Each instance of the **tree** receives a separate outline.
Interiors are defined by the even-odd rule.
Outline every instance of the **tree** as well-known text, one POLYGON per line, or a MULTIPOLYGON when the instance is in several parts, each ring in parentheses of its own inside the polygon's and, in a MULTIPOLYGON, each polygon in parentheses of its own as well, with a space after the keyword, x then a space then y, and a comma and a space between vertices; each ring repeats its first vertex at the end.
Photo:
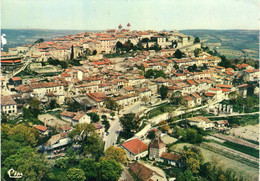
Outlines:
POLYGON ((178 49, 177 49, 174 54, 174 57, 178 59, 182 59, 180 58, 184 57, 185 54, 178 49))
POLYGON ((75 140, 73 141, 81 145, 80 153, 83 153, 87 155, 91 154, 93 156, 97 159, 103 154, 103 147, 104 147, 103 143, 100 138, 100 136, 96 133, 94 125, 92 124, 82 123, 84 124, 78 124, 76 125, 74 130, 68 135, 75 140))
POLYGON ((88 181, 91 180, 97 180, 99 171, 99 166, 98 162, 97 162, 93 159, 90 158, 86 159, 86 158, 80 161, 80 168, 83 170, 88 181))
POLYGON ((162 70, 155 70, 155 74, 154 78, 157 79, 155 78, 161 77, 166 78, 166 75, 164 71, 162 70))
POLYGON ((101 161, 100 164, 101 180, 106 181, 118 180, 121 175, 121 174, 123 170, 122 166, 114 160, 103 160, 105 161, 101 161))
POLYGON ((126 163, 126 158, 127 160, 126 154, 124 150, 122 148, 118 147, 112 145, 112 146, 109 147, 105 152, 105 156, 100 158, 101 162, 103 160, 113 160, 113 159, 118 162, 124 164, 126 163))
POLYGON ((94 50, 92 54, 95 55, 97 54, 97 50, 94 50))
POLYGON ((238 92, 236 91, 232 91, 234 92, 230 92, 228 96, 229 98, 233 100, 237 98, 238 94, 238 92))
POLYGON ((115 112, 111 111, 113 112, 110 112, 110 116, 114 117, 115 116, 115 112))
POLYGON ((44 39, 42 38, 39 39, 34 42, 34 44, 39 43, 43 43, 44 41, 44 39))
POLYGON ((94 112, 90 112, 92 113, 87 113, 88 116, 90 116, 90 118, 93 123, 96 123, 100 121, 100 118, 98 114, 94 112))
POLYGON ((57 107, 58 105, 56 101, 56 99, 52 99, 54 100, 51 100, 50 104, 49 102, 50 109, 53 109, 57 107))
POLYGON ((41 102, 40 101, 36 99, 33 99, 29 101, 30 111, 36 119, 39 114, 40 112, 40 104, 41 102))
POLYGON ((116 111, 118 106, 118 105, 115 99, 111 98, 107 98, 109 99, 106 99, 104 103, 106 107, 107 108, 111 110, 116 111))
POLYGON ((199 48, 196 48, 194 51, 195 58, 196 56, 197 58, 200 52, 201 51, 203 50, 199 48))
POLYGON ((232 66, 232 64, 230 60, 229 60, 223 55, 224 56, 220 56, 221 60, 221 62, 217 65, 225 67, 226 68, 231 68, 232 66))
POLYGON ((23 178, 22 176, 21 180, 31 180, 33 181, 42 180, 42 178, 47 176, 49 174, 50 170, 49 166, 48 165, 47 160, 45 156, 41 154, 37 154, 37 152, 33 149, 28 146, 19 150, 16 154, 12 155, 5 159, 5 160, 2 164, 3 173, 5 173, 7 177, 7 171, 11 168, 21 173, 23 173, 23 178))
POLYGON ((184 104, 184 100, 181 92, 179 91, 175 91, 177 92, 174 92, 170 98, 172 104, 179 106, 179 105, 183 105, 184 104))
POLYGON ((131 137, 133 135, 133 131, 137 131, 136 130, 139 126, 140 125, 140 121, 138 117, 136 117, 134 113, 130 113, 128 114, 124 114, 123 117, 120 118, 120 122, 123 129, 123 131, 126 135, 127 138, 131 137))
POLYGON ((55 166, 62 169, 65 168, 67 168, 68 162, 69 164, 69 159, 67 158, 60 158, 55 161, 55 166))
POLYGON ((163 100, 167 97, 168 93, 168 87, 163 85, 162 85, 159 90, 159 92, 161 96, 162 100, 163 100))
POLYGON ((199 37, 195 37, 194 41, 194 45, 196 43, 200 43, 200 41, 199 37))
POLYGON ((82 181, 86 180, 86 178, 85 174, 83 170, 78 168, 71 168, 67 171, 66 178, 67 180, 70 181, 82 181))
POLYGON ((74 48, 72 44, 71 49, 70 60, 73 60, 74 58, 74 48))
POLYGON ((147 138, 151 139, 152 141, 156 136, 156 132, 154 131, 150 131, 147 136, 147 138))
POLYGON ((2 111, 1 114, 1 123, 7 123, 8 119, 6 114, 2 111))
POLYGON ((145 103, 145 105, 149 102, 149 98, 147 96, 143 96, 142 100, 141 101, 145 103))
POLYGON ((116 44, 116 51, 118 52, 122 51, 123 45, 119 40, 116 44))
POLYGON ((177 71, 179 68, 180 67, 176 64, 174 64, 174 67, 177 71))
POLYGON ((34 146, 36 145, 39 137, 39 132, 34 128, 29 127, 24 124, 19 124, 12 127, 3 125, 2 126, 2 133, 6 133, 8 135, 17 135, 21 134, 28 144, 34 146))
POLYGON ((182 156, 185 168, 190 170, 193 173, 199 173, 199 170, 202 163, 203 165, 204 159, 204 158, 202 154, 201 150, 198 149, 194 147, 189 147, 185 146, 182 151, 182 156))
POLYGON ((110 127, 110 124, 108 120, 107 119, 103 119, 102 124, 105 125, 105 131, 107 132, 110 127))
POLYGON ((154 70, 153 69, 149 69, 145 74, 145 77, 148 78, 152 78, 155 74, 154 70))
POLYGON ((81 110, 81 106, 78 102, 74 101, 71 101, 67 103, 68 109, 68 111, 75 112, 80 111, 81 110))
POLYGON ((197 68, 196 64, 193 64, 193 66, 189 66, 188 69, 189 72, 197 72, 198 71, 197 68))

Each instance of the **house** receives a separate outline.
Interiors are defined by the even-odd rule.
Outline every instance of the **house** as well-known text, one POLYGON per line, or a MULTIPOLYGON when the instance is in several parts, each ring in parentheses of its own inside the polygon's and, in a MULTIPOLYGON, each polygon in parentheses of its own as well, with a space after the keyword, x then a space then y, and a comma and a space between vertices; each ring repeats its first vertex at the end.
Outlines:
POLYGON ((113 98, 116 100, 116 101, 118 105, 127 106, 132 104, 138 101, 139 99, 139 97, 137 93, 130 93, 132 94, 128 94, 113 98))
POLYGON ((198 117, 193 117, 186 119, 189 121, 190 125, 194 125, 205 130, 208 129, 212 129, 214 126, 213 122, 211 121, 207 118, 200 116, 196 116, 198 117))
POLYGON ((75 112, 71 112, 64 110, 66 111, 64 111, 60 114, 61 118, 62 119, 71 123, 73 126, 80 123, 90 123, 91 121, 90 117, 84 112, 83 111, 75 112))
POLYGON ((143 88, 141 89, 137 89, 135 90, 137 94, 138 92, 139 94, 140 99, 141 99, 145 96, 149 98, 151 97, 151 90, 148 88, 143 88))
POLYGON ((104 101, 108 98, 105 93, 101 92, 97 92, 93 93, 87 93, 87 97, 90 98, 91 101, 98 107, 102 107, 104 103, 104 101))
POLYGON ((138 179, 138 180, 145 181, 162 181, 167 180, 164 177, 156 172, 140 163, 136 162, 132 163, 129 167, 129 168, 132 172, 138 179))
POLYGON ((93 123, 94 126, 96 130, 96 133, 102 138, 104 138, 105 134, 105 126, 97 123, 93 123))
POLYGON ((196 106, 197 105, 201 105, 202 100, 201 96, 197 93, 192 93, 191 96, 195 101, 196 106))
POLYGON ((48 129, 47 131, 48 127, 47 129, 46 124, 45 126, 41 125, 37 125, 35 128, 42 134, 44 135, 48 135, 48 129))
POLYGON ((9 81, 9 85, 14 85, 12 86, 16 87, 22 84, 22 78, 20 77, 12 77, 14 78, 10 78, 9 81))
POLYGON ((68 137, 68 133, 62 133, 54 135, 46 142, 46 143, 38 147, 40 151, 41 151, 47 154, 47 158, 53 158, 61 156, 64 156, 64 151, 65 153, 66 148, 70 143, 71 139, 68 137))
POLYGON ((61 131, 59 132, 67 133, 65 132, 70 132, 72 129, 73 128, 68 125, 63 125, 65 126, 60 126, 59 130, 61 131))
POLYGON ((207 91, 210 93, 211 93, 215 94, 215 98, 219 100, 223 98, 222 89, 214 88, 212 88, 207 91))
POLYGON ((12 97, 13 96, 1 96, 1 112, 3 112, 7 115, 17 114, 17 104, 12 97))
POLYGON ((159 135, 157 133, 157 135, 151 142, 149 146, 149 158, 150 160, 154 160, 159 161, 160 159, 160 155, 164 152, 166 151, 166 145, 161 139, 159 135))
POLYGON ((248 84, 243 84, 238 86, 237 86, 239 93, 240 96, 244 98, 248 97, 247 96, 247 92, 248 84))
POLYGON ((220 128, 221 128, 225 127, 229 125, 228 120, 219 120, 221 121, 216 121, 214 122, 215 126, 215 127, 220 128))
POLYGON ((183 97, 186 107, 191 108, 195 106, 195 102, 193 98, 191 96, 187 95, 183 96, 183 97))
POLYGON ((122 144, 122 148, 126 150, 126 153, 127 157, 131 160, 137 160, 148 155, 148 146, 137 138, 133 139, 122 144))
POLYGON ((171 153, 163 152, 160 157, 160 161, 168 164, 174 166, 179 167, 183 166, 182 165, 181 159, 182 159, 181 155, 175 153, 171 153))

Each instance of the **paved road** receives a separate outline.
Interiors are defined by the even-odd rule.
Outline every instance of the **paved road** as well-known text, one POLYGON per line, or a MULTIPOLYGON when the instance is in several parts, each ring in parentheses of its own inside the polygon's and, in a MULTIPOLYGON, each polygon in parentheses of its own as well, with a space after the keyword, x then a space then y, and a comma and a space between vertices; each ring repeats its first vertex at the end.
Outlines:
MULTIPOLYGON (((132 105, 128 107, 124 110, 120 112, 119 116, 117 116, 113 117, 116 118, 109 124, 111 125, 108 131, 109 133, 109 134, 105 139, 105 149, 106 149, 110 146, 116 143, 119 133, 122 129, 122 128, 119 122, 119 117, 120 117, 124 114, 127 114, 132 112, 135 113, 139 113, 143 111, 150 109, 148 108, 144 105, 145 104, 141 102, 137 102, 132 105)), ((152 103, 154 104, 156 102, 157 98, 155 96, 151 98, 152 103)))

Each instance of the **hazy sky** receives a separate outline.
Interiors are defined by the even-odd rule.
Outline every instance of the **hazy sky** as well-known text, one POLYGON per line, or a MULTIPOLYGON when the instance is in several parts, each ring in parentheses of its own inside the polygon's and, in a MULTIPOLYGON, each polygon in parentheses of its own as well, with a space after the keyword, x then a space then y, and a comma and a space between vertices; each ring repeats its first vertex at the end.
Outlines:
POLYGON ((185 29, 259 29, 259 0, 1 0, 1 28, 27 28, 50 29, 66 29, 89 30, 97 30, 117 28, 120 23, 124 28, 129 21, 132 26, 131 29, 140 30, 152 29, 156 30, 185 29))

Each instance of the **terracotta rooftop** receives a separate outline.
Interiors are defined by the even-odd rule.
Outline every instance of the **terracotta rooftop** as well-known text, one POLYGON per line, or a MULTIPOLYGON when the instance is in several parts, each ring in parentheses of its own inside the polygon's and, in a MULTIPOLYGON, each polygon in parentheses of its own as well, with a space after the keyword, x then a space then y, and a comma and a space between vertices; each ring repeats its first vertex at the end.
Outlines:
POLYGON ((216 95, 215 93, 206 92, 205 95, 205 96, 210 97, 212 97, 216 95))
POLYGON ((21 81, 23 79, 20 77, 15 77, 11 78, 13 81, 21 81))
POLYGON ((151 148, 158 148, 159 149, 164 147, 167 145, 161 140, 160 136, 156 136, 151 142, 149 146, 151 148))
POLYGON ((149 168, 145 166, 144 165, 137 162, 132 163, 129 167, 129 168, 137 178, 143 181, 152 181, 151 178, 152 176, 156 174, 157 175, 161 177, 162 178, 163 178, 162 176, 149 168))
POLYGON ((61 126, 60 129, 62 129, 64 131, 72 129, 69 125, 63 125, 65 126, 61 126))
POLYGON ((122 146, 135 155, 136 155, 145 151, 148 150, 148 146, 137 138, 126 142, 122 144, 122 146))
POLYGON ((74 112, 70 112, 65 110, 66 111, 64 111, 59 115, 73 118, 75 114, 74 112))
POLYGON ((101 92, 97 92, 93 93, 88 93, 87 95, 91 98, 97 102, 100 102, 104 101, 108 98, 105 93, 101 92))
POLYGON ((94 123, 92 123, 96 129, 101 129, 105 127, 105 126, 100 124, 94 123))
POLYGON ((11 96, 1 96, 1 105, 3 106, 12 105, 16 105, 17 104, 11 96))
POLYGON ((163 152, 160 157, 164 159, 165 159, 178 162, 181 161, 181 155, 175 153, 171 153, 163 152))
POLYGON ((234 86, 230 85, 220 84, 216 84, 216 87, 222 88, 226 88, 230 89, 234 86))
POLYGON ((35 128, 38 130, 45 132, 47 129, 47 127, 41 125, 37 125, 35 128))

